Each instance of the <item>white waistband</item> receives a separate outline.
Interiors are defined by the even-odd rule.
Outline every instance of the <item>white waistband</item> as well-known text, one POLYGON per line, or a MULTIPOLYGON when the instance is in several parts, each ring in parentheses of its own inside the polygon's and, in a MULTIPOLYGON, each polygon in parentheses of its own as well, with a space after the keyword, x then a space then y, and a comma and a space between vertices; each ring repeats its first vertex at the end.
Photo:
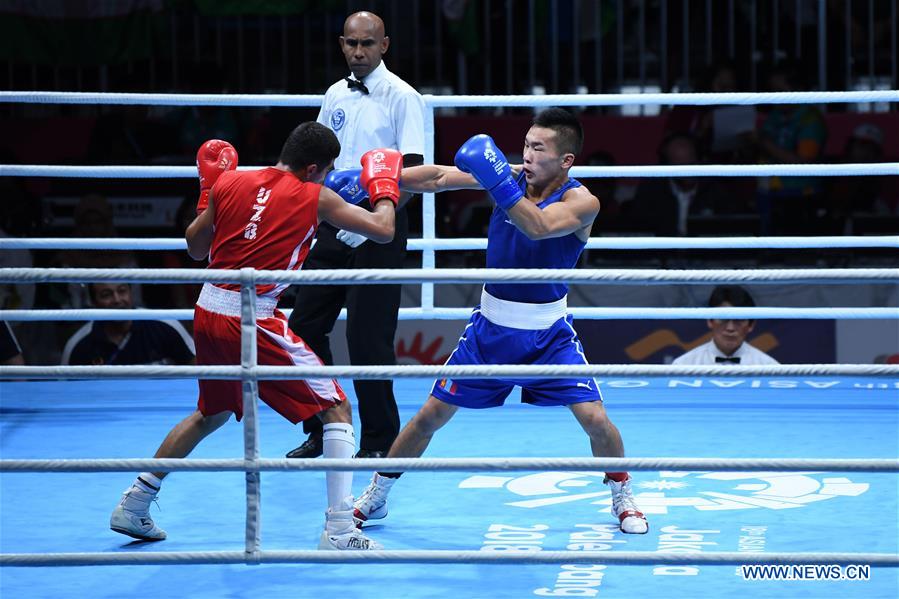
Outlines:
MULTIPOLYGON (((212 313, 230 316, 241 317, 241 294, 237 291, 226 290, 209 283, 204 283, 196 305, 212 313)), ((256 318, 271 318, 277 306, 277 299, 263 296, 256 296, 256 318)))
POLYGON ((550 328, 554 322, 567 315, 567 295, 554 302, 541 304, 526 303, 503 300, 495 297, 482 289, 480 310, 482 315, 491 322, 498 325, 512 328, 532 330, 540 330, 550 328))

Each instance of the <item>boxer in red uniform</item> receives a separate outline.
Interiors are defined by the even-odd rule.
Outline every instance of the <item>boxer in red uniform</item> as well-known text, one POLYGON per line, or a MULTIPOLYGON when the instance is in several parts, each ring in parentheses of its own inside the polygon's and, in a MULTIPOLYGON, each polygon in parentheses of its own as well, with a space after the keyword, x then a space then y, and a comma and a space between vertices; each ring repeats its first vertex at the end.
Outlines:
MULTIPOLYGON (((199 149, 197 161, 202 185, 197 216, 186 231, 189 255, 198 260, 209 257, 209 269, 299 270, 321 220, 343 229, 357 232, 381 244, 393 239, 395 207, 399 198, 398 179, 403 156, 396 150, 376 150, 363 155, 359 181, 371 199, 372 212, 343 199, 340 179, 331 178, 336 191, 322 184, 341 148, 333 131, 313 121, 299 125, 286 140, 277 165, 265 169, 237 172, 237 152, 229 143, 211 139, 199 149)), ((334 379, 259 381, 259 397, 294 424, 316 414, 324 423, 325 457, 349 458, 355 449, 351 409, 343 391, 334 379)), ((240 364, 240 286, 206 283, 197 301, 194 320, 198 364, 240 364)), ((155 454, 157 458, 185 458, 201 440, 224 424, 233 412, 239 421, 242 416, 242 397, 240 381, 200 380, 198 409, 171 430, 155 454)), ((286 317, 275 307, 286 285, 266 284, 256 286, 256 304, 258 364, 264 365, 322 364, 319 358, 288 328, 286 317)), ((353 472, 328 472, 326 524, 318 547, 323 549, 360 550, 381 548, 358 531, 353 520, 351 486, 353 472)), ((155 541, 166 538, 166 533, 155 525, 149 514, 149 504, 154 500, 166 473, 141 473, 112 512, 110 529, 141 540, 155 541)))

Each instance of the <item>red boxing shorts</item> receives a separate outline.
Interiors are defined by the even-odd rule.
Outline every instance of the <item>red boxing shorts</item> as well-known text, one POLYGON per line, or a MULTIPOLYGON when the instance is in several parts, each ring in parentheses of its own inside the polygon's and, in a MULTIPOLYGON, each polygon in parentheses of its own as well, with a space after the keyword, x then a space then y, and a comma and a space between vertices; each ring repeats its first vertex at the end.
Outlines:
MULTIPOLYGON (((240 365, 240 293, 205 284, 197 302, 194 319, 194 334, 197 365, 240 365)), ((259 398, 294 424, 306 419, 345 400, 346 395, 334 379, 309 379, 305 380, 273 380, 259 381, 259 398)), ((259 365, 287 366, 296 365, 322 365, 320 358, 296 335, 289 329, 286 317, 275 308, 276 302, 273 298, 257 297, 257 359, 259 365)), ((231 410, 239 421, 242 417, 243 400, 240 380, 200 380, 199 385, 198 409, 205 416, 231 410)))

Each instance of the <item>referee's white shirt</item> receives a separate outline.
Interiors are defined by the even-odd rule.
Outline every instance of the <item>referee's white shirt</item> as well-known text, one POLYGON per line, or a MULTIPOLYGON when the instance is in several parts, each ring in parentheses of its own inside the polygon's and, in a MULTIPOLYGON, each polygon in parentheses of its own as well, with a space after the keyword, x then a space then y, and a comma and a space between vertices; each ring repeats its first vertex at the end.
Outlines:
POLYGON ((387 69, 386 64, 382 63, 363 80, 369 94, 350 89, 347 82, 343 79, 330 86, 326 93, 317 120, 334 131, 341 145, 341 151, 333 166, 339 169, 360 167, 360 158, 365 152, 377 148, 397 149, 403 154, 424 154, 424 103, 421 95, 411 86, 387 69))
POLYGON ((775 359, 745 341, 731 356, 727 356, 719 350, 712 340, 691 350, 674 360, 672 364, 697 365, 703 365, 716 364, 716 357, 726 358, 731 357, 741 358, 739 364, 728 362, 721 362, 721 366, 758 365, 780 364, 775 359))

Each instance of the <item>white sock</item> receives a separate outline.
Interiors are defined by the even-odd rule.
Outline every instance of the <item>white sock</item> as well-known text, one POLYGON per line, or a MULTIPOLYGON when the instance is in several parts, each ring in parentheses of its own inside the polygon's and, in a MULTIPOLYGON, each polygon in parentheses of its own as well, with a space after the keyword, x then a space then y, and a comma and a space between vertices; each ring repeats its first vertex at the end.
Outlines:
POLYGON ((121 505, 127 510, 135 512, 139 512, 146 511, 149 507, 149 503, 154 500, 159 490, 161 483, 160 479, 150 473, 141 473, 135 480, 123 496, 121 505))
POLYGON ((151 473, 141 473, 135 481, 133 485, 151 494, 156 494, 160 489, 162 481, 157 477, 151 473))
MULTIPOLYGON (((353 456, 355 449, 355 438, 352 425, 344 423, 333 423, 323 425, 323 458, 349 458, 353 456)), ((353 471, 327 471, 326 477, 328 504, 332 511, 340 511, 343 499, 352 495, 352 487, 353 471)))

